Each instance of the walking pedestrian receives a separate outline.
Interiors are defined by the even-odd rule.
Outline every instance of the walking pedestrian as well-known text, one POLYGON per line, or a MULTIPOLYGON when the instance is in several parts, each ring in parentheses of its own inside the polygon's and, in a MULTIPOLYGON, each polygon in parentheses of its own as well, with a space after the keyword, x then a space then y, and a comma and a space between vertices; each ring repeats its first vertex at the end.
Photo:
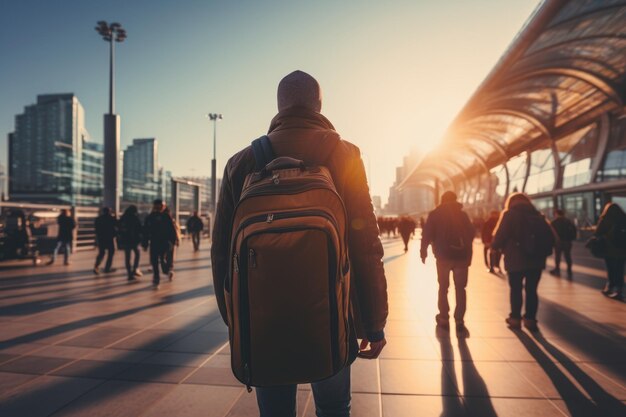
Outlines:
POLYGON ((162 200, 158 199, 153 201, 153 207, 151 213, 146 217, 144 227, 143 245, 144 249, 150 248, 150 261, 153 272, 153 289, 159 289, 160 285, 160 271, 169 276, 170 281, 173 276, 173 271, 171 271, 169 257, 171 251, 177 240, 177 236, 173 220, 166 208, 162 200))
POLYGON ((179 246, 182 235, 179 223, 176 220, 172 215, 169 207, 165 207, 164 213, 170 217, 172 221, 174 227, 175 233, 175 240, 168 251, 166 257, 166 267, 169 281, 172 281, 174 276, 174 267, 175 255, 176 251, 179 246))
POLYGON ((611 298, 623 301, 624 297, 623 295, 626 255, 626 214, 620 206, 609 201, 605 206, 595 230, 594 235, 604 241, 604 258, 607 269, 607 283, 602 293, 611 298))
POLYGON ((199 247, 201 238, 201 234, 204 228, 204 224, 197 211, 194 211, 193 214, 187 221, 186 228, 187 226, 187 231, 190 235, 192 240, 194 251, 195 252, 199 251, 199 247))
POLYGON ((495 230, 491 248, 503 251, 505 267, 508 274, 510 289, 510 301, 511 311, 506 322, 511 329, 521 329, 522 322, 529 331, 538 331, 537 321, 538 299, 537 290, 542 271, 545 267, 547 258, 551 253, 557 241, 556 234, 545 218, 533 205, 529 198, 524 193, 514 192, 507 198, 505 206, 495 230), (525 293, 525 314, 521 314, 523 299, 523 289, 525 293))
POLYGON ((501 272, 500 265, 500 259, 501 255, 500 251, 495 250, 491 248, 491 244, 493 237, 493 232, 497 224, 500 215, 499 211, 491 211, 488 219, 483 223, 481 233, 481 238, 483 245, 483 256, 486 267, 490 273, 495 273, 495 269, 497 266, 498 271, 501 272))
POLYGON ((98 248, 98 252, 93 270, 95 274, 99 274, 100 270, 99 267, 106 253, 107 257, 104 270, 105 273, 110 273, 115 271, 116 269, 111 267, 115 251, 115 240, 117 236, 117 221, 114 215, 108 207, 103 207, 101 210, 101 215, 95 219, 95 225, 96 243, 98 248))
POLYGON ((437 326, 445 329, 449 329, 449 306, 447 294, 450 283, 450 272, 453 276, 456 296, 456 304, 454 315, 457 331, 462 332, 466 330, 464 319, 466 308, 466 288, 468 280, 468 269, 471 264, 473 249, 472 245, 475 232, 473 225, 469 217, 462 209, 462 204, 458 202, 456 194, 451 191, 446 191, 441 198, 441 204, 430 213, 423 228, 420 255, 423 264, 426 260, 428 246, 432 244, 434 255, 436 259, 438 284, 438 306, 439 312, 436 317, 437 326))
POLYGON ((398 229, 402 238, 404 245, 404 252, 406 253, 408 250, 408 243, 410 239, 416 228, 416 223, 411 217, 407 216, 402 216, 399 220, 398 225, 398 229))
POLYGON ((560 276, 561 274, 560 270, 561 256, 564 255, 567 268, 567 277, 571 280, 573 276, 572 269, 572 257, 571 253, 572 249, 572 242, 577 238, 577 229, 575 224, 565 216, 564 210, 560 209, 554 210, 555 218, 551 223, 551 225, 555 231, 558 237, 558 243, 555 248, 555 268, 550 271, 550 274, 554 276, 560 276))
POLYGON ((69 210, 63 208, 57 218, 58 229, 57 242, 51 258, 47 265, 54 264, 59 251, 62 247, 64 250, 64 265, 70 265, 69 258, 72 248, 74 234, 74 230, 76 227, 76 223, 74 219, 70 214, 69 210))
POLYGON ((124 250, 125 258, 125 266, 129 283, 139 282, 137 278, 143 275, 139 268, 140 256, 139 246, 142 241, 142 225, 138 215, 138 208, 134 205, 130 205, 124 212, 118 223, 118 248, 124 250), (134 258, 131 264, 131 256, 134 255, 134 258))
MULTIPOLYGON (((211 248, 214 285, 220 311, 233 336, 240 334, 239 312, 247 311, 255 321, 241 320, 258 336, 248 340, 246 331, 231 340, 231 352, 238 366, 252 348, 259 354, 257 361, 246 365, 238 377, 246 381, 265 370, 274 382, 255 388, 261 417, 295 416, 297 383, 311 382, 317 416, 347 417, 350 413, 350 365, 358 356, 369 359, 377 358, 385 345, 384 328, 388 310, 382 248, 363 164, 358 147, 341 139, 331 123, 321 113, 321 94, 317 81, 305 72, 297 71, 286 76, 278 86, 278 113, 271 123, 268 136, 233 156, 226 166, 219 198, 211 248), (245 252, 231 251, 234 214, 239 210, 244 181, 265 178, 263 185, 274 185, 278 193, 289 185, 289 176, 294 181, 308 181, 314 175, 318 185, 303 192, 318 209, 303 212, 261 213, 262 220, 253 227, 276 228, 265 234, 245 234, 245 252), (353 298, 347 301, 350 294, 341 291, 329 298, 329 281, 331 291, 337 291, 337 285, 350 285, 353 298), (329 306, 332 312, 331 325, 311 326, 329 315, 329 308, 317 309, 319 305, 329 306), (291 379, 284 375, 305 369, 311 378, 291 379), (325 236, 335 236, 330 230, 340 227, 338 218, 346 230, 330 240, 325 236), (279 157, 263 168, 254 165, 266 163, 266 152, 279 157), (341 241, 350 245, 343 249, 345 260, 336 258, 341 241), (248 295, 256 297, 254 305, 241 303, 248 295), (339 203, 332 209, 325 205, 338 202, 337 197, 344 202, 345 212, 339 203), (244 291, 238 299, 231 298, 230 291, 244 291), (348 316, 352 310, 355 314, 347 323, 337 320, 348 316), (362 339, 359 353, 357 332, 362 339), (343 307, 337 307, 340 295, 343 307), (329 360, 336 357, 335 366, 329 360)), ((268 204, 302 202, 302 195, 265 195, 257 197, 268 204)))

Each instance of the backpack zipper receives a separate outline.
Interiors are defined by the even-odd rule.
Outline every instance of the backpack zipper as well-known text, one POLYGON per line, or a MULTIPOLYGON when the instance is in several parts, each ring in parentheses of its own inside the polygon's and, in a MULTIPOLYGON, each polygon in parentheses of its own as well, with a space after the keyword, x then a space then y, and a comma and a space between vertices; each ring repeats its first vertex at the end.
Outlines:
POLYGON ((254 249, 249 249, 249 258, 248 262, 249 268, 256 268, 257 264, 256 263, 256 251, 255 253, 254 249))

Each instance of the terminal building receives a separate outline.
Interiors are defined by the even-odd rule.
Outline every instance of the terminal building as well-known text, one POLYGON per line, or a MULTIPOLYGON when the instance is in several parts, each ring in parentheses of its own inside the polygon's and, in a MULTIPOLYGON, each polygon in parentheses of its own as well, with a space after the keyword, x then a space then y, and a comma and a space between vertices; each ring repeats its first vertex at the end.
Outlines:
POLYGON ((472 217, 482 217, 490 210, 501 209, 507 194, 516 191, 526 192, 538 208, 551 217, 553 208, 563 208, 582 230, 595 224, 605 203, 612 201, 626 208, 626 3, 607 0, 573 1, 552 0, 544 2, 531 17, 507 50, 452 123, 438 148, 426 155, 398 185, 401 190, 420 188, 430 190, 434 203, 445 190, 454 190, 472 217))

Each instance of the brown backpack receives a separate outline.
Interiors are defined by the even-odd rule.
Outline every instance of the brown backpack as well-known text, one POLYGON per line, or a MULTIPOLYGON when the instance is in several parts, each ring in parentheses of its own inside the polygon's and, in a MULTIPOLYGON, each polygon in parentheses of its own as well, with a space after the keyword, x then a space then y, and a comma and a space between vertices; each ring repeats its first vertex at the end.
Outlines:
POLYGON ((235 377, 247 386, 271 386, 314 382, 333 376, 346 366, 348 359, 350 278, 346 234, 346 211, 327 168, 322 166, 308 167, 302 161, 286 157, 274 158, 268 136, 253 141, 257 170, 246 177, 240 199, 235 210, 231 241, 231 268, 225 291, 228 314, 232 367, 235 377))

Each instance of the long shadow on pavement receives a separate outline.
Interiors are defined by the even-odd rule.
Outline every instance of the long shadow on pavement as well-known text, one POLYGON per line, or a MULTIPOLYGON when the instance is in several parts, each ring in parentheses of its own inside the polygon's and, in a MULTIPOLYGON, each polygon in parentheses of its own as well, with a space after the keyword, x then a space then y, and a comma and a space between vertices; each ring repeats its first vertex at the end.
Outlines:
POLYGON ((605 391, 592 377, 587 374, 566 355, 546 340, 541 333, 534 334, 532 338, 522 331, 516 329, 514 333, 550 379, 560 395, 572 417, 589 417, 593 416, 612 417, 621 417, 626 415, 626 405, 605 391), (541 346, 569 372, 592 399, 587 398, 566 375, 550 358, 540 347, 541 346))
MULTIPOLYGON (((549 300, 542 298, 540 302, 540 312, 543 326, 565 341, 568 345, 573 346, 598 362, 610 363, 622 375, 626 375, 626 358, 624 358, 624 346, 626 346, 626 338, 617 332, 621 329, 612 328, 608 325, 594 321, 572 309, 568 308, 549 300)), ((598 302, 610 303, 614 300, 607 300, 599 296, 598 302)))
MULTIPOLYGON (((145 291, 147 288, 135 288, 129 291, 116 293, 94 298, 81 298, 67 299, 56 301, 50 301, 50 299, 29 301, 24 303, 8 305, 0 308, 0 316, 14 316, 35 314, 59 308, 82 303, 87 303, 112 300, 132 294, 145 291)), ((201 269, 206 269, 206 266, 194 266, 190 267, 176 268, 176 271, 187 271, 201 269)), ((95 280, 92 276, 91 281, 95 280)))
MULTIPOLYGON (((179 302, 194 298, 207 296, 213 294, 213 288, 207 286, 180 293, 166 296, 157 302, 121 311, 83 319, 63 324, 47 329, 35 332, 4 341, 0 342, 0 346, 5 347, 23 343, 31 343, 67 332, 96 324, 101 324, 113 320, 125 317, 130 316, 136 313, 176 302, 179 302)), ((148 287, 136 291, 151 291, 148 287)))
MULTIPOLYGON (((122 354, 114 362, 105 362, 90 368, 84 373, 72 374, 72 378, 53 384, 46 384, 41 387, 27 390, 18 386, 9 392, 0 396, 0 416, 26 416, 33 417, 69 414, 73 416, 95 415, 110 415, 107 408, 115 412, 118 396, 126 394, 128 390, 138 385, 123 385, 160 381, 160 387, 163 388, 161 377, 178 368, 182 369, 190 365, 182 361, 175 366, 159 365, 136 361, 136 351, 168 351, 167 347, 172 345, 196 331, 202 326, 215 320, 221 320, 219 313, 215 312, 204 317, 200 317, 177 330, 179 337, 173 339, 169 334, 152 340, 148 344, 128 350, 126 355, 122 354), (75 378, 89 378, 81 380, 93 382, 77 392, 75 378), (160 343, 164 346, 158 349, 153 348, 160 343), (112 383, 106 389, 102 386, 108 383, 112 383)), ((156 405, 160 399, 176 386, 176 382, 169 382, 170 386, 165 388, 157 400, 139 396, 136 400, 126 404, 131 409, 125 409, 125 415, 139 415, 156 405)), ((208 354, 222 346, 227 339, 226 334, 211 338, 207 333, 207 343, 200 349, 208 354)), ((132 309, 113 315, 102 316, 102 320, 133 314, 138 309, 132 309)), ((194 368, 190 367, 186 369, 191 373, 194 368)), ((167 304, 166 301, 155 305, 167 304)), ((98 358, 90 358, 91 362, 98 358)), ((186 298, 193 298, 188 294, 186 298)), ((33 383, 29 380, 26 384, 33 383)))
POLYGON ((485 382, 479 373, 475 365, 466 341, 469 336, 469 332, 457 333, 458 346, 461 360, 462 374, 464 393, 459 392, 455 368, 454 354, 449 331, 437 328, 436 336, 440 346, 442 362, 442 372, 441 376, 442 386, 442 401, 443 409, 441 417, 473 416, 490 417, 498 417, 490 398, 490 395, 485 382), (458 396, 445 395, 454 391, 458 392, 458 396))

